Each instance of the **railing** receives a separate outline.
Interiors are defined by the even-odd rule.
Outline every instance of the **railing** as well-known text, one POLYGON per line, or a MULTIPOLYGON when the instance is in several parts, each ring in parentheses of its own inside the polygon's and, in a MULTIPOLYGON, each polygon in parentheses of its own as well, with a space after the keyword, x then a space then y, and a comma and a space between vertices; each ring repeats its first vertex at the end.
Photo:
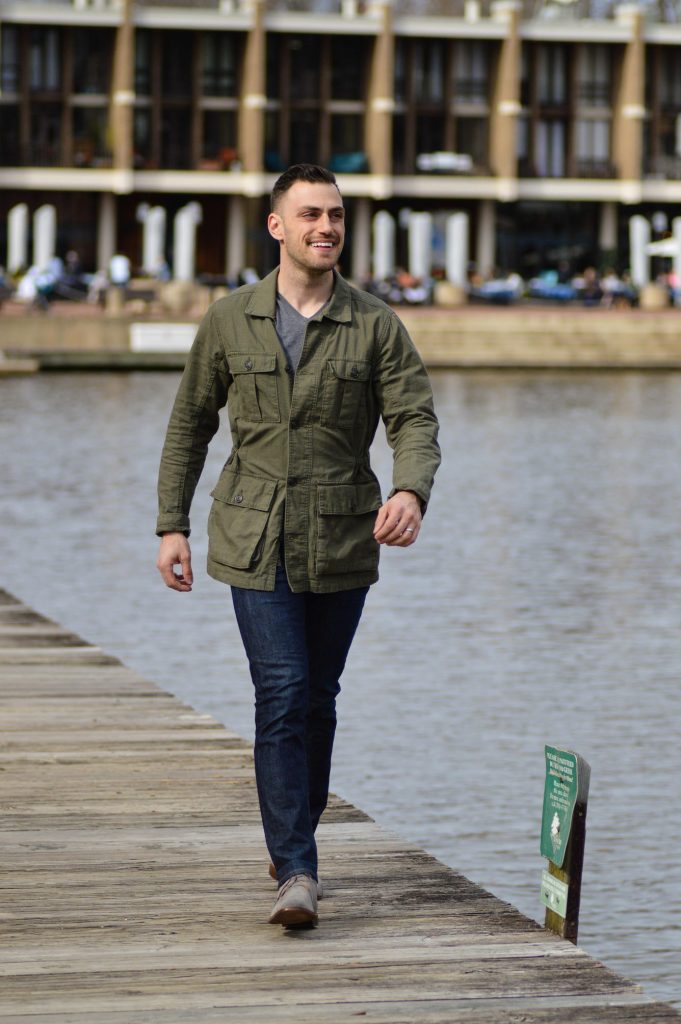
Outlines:
POLYGON ((617 171, 613 163, 607 159, 585 158, 577 158, 575 161, 574 171, 577 178, 611 179, 617 177, 617 171))
POLYGON ((577 85, 577 96, 580 103, 586 106, 609 106, 611 102, 611 88, 609 83, 593 82, 579 82, 577 85))
POLYGON ((649 179, 672 180, 681 180, 681 157, 672 155, 662 155, 650 158, 646 161, 645 170, 645 177, 649 179))

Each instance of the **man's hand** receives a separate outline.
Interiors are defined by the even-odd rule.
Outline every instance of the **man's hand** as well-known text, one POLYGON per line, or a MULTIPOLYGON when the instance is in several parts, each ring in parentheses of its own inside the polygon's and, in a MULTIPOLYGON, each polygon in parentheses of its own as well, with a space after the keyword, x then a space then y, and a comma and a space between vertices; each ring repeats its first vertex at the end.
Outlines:
POLYGON ((193 577, 191 565, 191 553, 188 541, 182 532, 167 533, 162 536, 157 563, 157 567, 162 576, 165 583, 169 588, 182 592, 187 592, 192 590, 193 577), (174 567, 179 564, 182 572, 179 574, 174 571, 174 567))
POLYGON ((378 543, 390 546, 409 546, 414 543, 418 536, 422 519, 420 499, 413 491, 399 491, 378 509, 376 523, 374 529, 374 536, 378 543))

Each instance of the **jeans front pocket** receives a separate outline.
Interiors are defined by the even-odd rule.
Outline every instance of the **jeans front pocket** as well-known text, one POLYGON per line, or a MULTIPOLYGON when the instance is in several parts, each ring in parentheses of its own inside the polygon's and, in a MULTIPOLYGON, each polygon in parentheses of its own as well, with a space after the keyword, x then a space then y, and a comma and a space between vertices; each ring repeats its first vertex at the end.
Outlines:
POLYGON ((366 408, 367 394, 371 373, 371 363, 365 360, 333 359, 326 362, 322 387, 321 422, 328 426, 353 426, 366 408))
POLYGON ((318 489, 317 530, 315 565, 318 575, 376 571, 380 548, 373 535, 376 513, 382 502, 379 485, 376 481, 358 484, 319 485, 318 489))
POLYGON ((248 476, 228 470, 223 470, 217 485, 211 493, 213 500, 208 523, 209 545, 209 558, 220 564, 239 569, 249 569, 257 562, 269 517, 277 482, 248 476))
POLYGON ((229 369, 234 381, 234 395, 230 395, 230 402, 236 397, 236 417, 259 422, 281 422, 277 385, 276 356, 262 353, 230 353, 229 358, 229 369))

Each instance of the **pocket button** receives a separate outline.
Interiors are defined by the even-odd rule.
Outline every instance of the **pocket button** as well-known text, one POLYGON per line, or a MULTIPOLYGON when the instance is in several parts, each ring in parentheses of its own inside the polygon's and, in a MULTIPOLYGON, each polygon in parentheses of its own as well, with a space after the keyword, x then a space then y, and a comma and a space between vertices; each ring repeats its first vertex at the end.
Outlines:
POLYGON ((244 368, 248 371, 252 370, 253 366, 253 361, 249 359, 248 358, 244 364, 244 368))
POLYGON ((243 501, 243 494, 239 493, 234 498, 234 502, 237 504, 241 504, 243 501))
POLYGON ((351 370, 351 377, 355 379, 359 376, 359 372, 356 366, 353 366, 351 370))

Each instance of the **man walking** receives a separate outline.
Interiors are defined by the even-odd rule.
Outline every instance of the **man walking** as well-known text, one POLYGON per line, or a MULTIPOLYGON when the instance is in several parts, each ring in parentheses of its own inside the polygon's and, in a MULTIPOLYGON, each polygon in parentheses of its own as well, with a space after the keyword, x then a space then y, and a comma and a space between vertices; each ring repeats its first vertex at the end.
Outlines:
POLYGON ((223 406, 228 407, 233 446, 214 492, 209 521, 208 573, 231 586, 234 607, 255 690, 255 771, 264 833, 279 891, 269 922, 289 927, 315 924, 318 911, 316 827, 327 802, 339 682, 369 587, 377 578, 379 544, 407 547, 416 542, 440 455, 430 385, 420 358, 398 318, 379 300, 350 286, 334 271, 343 247, 345 228, 343 203, 333 174, 321 167, 301 163, 281 174, 272 191, 268 230, 280 245, 280 267, 258 284, 244 286, 213 305, 200 325, 173 407, 160 465, 158 534, 162 537, 157 566, 167 586, 184 593, 193 582, 189 542, 189 507, 223 406), (394 454, 393 489, 384 504, 369 459, 369 448, 381 417, 394 454))

